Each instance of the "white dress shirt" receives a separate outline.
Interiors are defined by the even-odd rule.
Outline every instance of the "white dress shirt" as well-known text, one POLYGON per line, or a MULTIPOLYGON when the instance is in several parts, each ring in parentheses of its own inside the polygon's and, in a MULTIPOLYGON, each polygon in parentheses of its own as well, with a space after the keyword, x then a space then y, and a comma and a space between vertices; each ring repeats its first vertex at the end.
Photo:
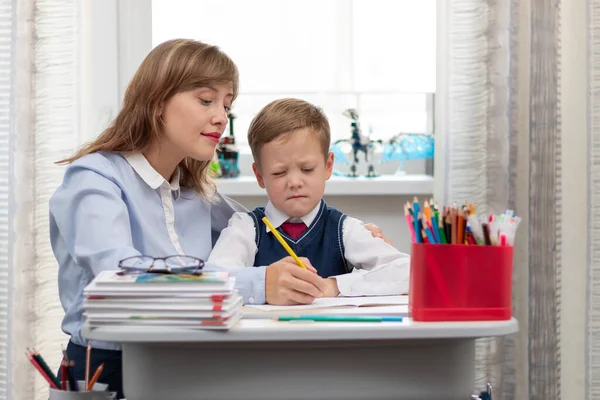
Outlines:
MULTIPOLYGON (((342 228, 343 234, 344 254, 345 258, 354 268, 351 273, 335 276, 341 296, 391 295, 398 294, 406 294, 408 291, 410 256, 401 252, 381 239, 373 236, 360 220, 346 216, 342 228)), ((257 248, 255 240, 256 234, 254 222, 251 216, 243 212, 237 212, 230 219, 227 227, 222 232, 210 255, 208 262, 223 267, 235 268, 240 266, 247 267, 253 267, 257 248)), ((292 218, 277 210, 270 201, 265 208, 265 214, 276 229, 286 222, 299 222, 298 219, 292 218)), ((309 227, 319 211, 319 204, 311 212, 299 219, 309 227)), ((266 226, 267 232, 271 230, 266 226)))

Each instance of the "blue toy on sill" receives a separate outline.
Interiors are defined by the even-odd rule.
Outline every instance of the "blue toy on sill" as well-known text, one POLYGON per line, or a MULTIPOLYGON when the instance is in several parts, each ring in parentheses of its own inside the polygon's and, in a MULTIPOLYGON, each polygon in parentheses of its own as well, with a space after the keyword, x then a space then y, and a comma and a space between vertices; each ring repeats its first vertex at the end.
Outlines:
POLYGON ((400 133, 391 138, 384 147, 381 162, 384 163, 394 161, 400 161, 400 165, 397 170, 396 175, 404 173, 403 168, 406 161, 421 159, 434 158, 434 136, 430 134, 400 133))
POLYGON ((239 152, 235 143, 234 128, 234 123, 235 115, 231 114, 229 116, 229 135, 223 137, 218 147, 218 153, 219 167, 218 176, 224 178, 232 178, 240 176, 240 171, 238 166, 239 152))
MULTIPOLYGON (((358 176, 357 171, 357 166, 359 162, 358 153, 364 153, 364 160, 368 165, 367 177, 373 177, 377 176, 373 163, 373 155, 376 144, 383 144, 382 140, 372 140, 368 135, 363 135, 360 125, 358 113, 355 109, 348 109, 342 114, 351 119, 351 137, 348 139, 342 139, 335 141, 330 150, 334 153, 335 160, 344 164, 351 164, 350 171, 349 176, 354 177, 358 176), (353 161, 352 164, 345 155, 351 152, 353 161)), ((335 171, 335 175, 343 175, 336 171, 335 171)))

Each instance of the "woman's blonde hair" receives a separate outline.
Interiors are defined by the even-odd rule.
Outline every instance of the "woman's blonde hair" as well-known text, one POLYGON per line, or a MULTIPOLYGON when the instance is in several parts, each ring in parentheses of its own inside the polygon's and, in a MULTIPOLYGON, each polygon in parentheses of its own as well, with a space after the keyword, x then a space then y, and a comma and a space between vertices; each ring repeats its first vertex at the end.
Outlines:
MULTIPOLYGON (((233 83, 234 100, 238 93, 238 70, 233 61, 216 46, 210 45, 195 40, 177 39, 164 42, 153 49, 143 61, 129 84, 125 93, 122 108, 109 127, 93 141, 85 145, 73 156, 57 162, 59 164, 68 164, 87 154, 101 151, 120 152, 142 152, 149 146, 153 134, 158 135, 163 127, 163 122, 159 114, 160 107, 175 94, 197 88, 211 85, 233 83)), ((198 161, 187 157, 179 165, 181 186, 194 188, 204 196, 214 191, 214 184, 209 175, 209 168, 211 161, 198 161)))

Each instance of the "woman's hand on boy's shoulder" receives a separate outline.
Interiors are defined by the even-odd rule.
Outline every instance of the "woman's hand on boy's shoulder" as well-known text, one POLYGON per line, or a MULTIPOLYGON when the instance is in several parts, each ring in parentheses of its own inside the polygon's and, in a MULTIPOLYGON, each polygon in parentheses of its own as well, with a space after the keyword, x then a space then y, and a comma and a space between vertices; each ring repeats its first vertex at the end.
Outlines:
POLYGON ((375 237, 383 239, 387 244, 392 245, 393 245, 391 241, 386 237, 383 235, 382 231, 377 225, 370 223, 363 224, 372 234, 375 237))

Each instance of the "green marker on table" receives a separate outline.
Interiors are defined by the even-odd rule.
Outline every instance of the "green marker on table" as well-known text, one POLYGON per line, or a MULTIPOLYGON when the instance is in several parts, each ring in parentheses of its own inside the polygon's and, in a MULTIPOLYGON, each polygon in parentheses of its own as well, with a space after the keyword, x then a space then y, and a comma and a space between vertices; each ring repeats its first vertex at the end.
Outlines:
POLYGON ((276 318, 277 321, 303 321, 326 322, 400 322, 403 320, 402 317, 388 317, 366 316, 338 316, 312 315, 302 315, 300 316, 284 316, 276 318))

